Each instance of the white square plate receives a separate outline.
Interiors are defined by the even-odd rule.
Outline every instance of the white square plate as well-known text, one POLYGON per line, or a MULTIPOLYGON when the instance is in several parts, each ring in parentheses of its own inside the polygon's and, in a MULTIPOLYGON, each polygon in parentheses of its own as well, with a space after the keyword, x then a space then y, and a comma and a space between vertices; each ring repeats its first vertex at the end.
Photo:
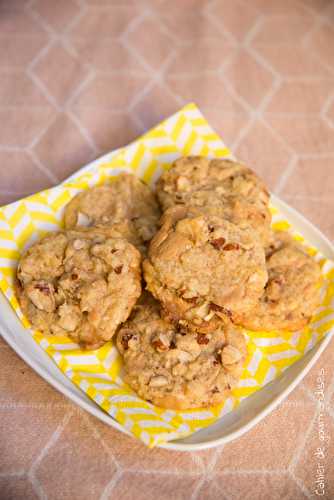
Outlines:
MULTIPOLYGON (((333 334, 333 330, 300 360, 292 365, 278 378, 243 401, 237 409, 231 412, 208 427, 197 432, 191 436, 161 445, 161 447, 172 450, 187 451, 211 448, 230 441, 240 436, 250 429, 274 409, 296 386, 308 372, 317 360, 330 341, 333 334)), ((59 370, 52 360, 39 346, 24 328, 4 296, 0 292, 0 332, 4 338, 20 357, 42 377, 55 388, 81 407, 107 424, 127 434, 127 432, 121 425, 105 412, 90 399, 59 370)), ((334 248, 325 236, 300 214, 272 195, 272 202, 291 223, 296 230, 302 233, 308 242, 319 249, 327 258, 334 259, 334 248)))

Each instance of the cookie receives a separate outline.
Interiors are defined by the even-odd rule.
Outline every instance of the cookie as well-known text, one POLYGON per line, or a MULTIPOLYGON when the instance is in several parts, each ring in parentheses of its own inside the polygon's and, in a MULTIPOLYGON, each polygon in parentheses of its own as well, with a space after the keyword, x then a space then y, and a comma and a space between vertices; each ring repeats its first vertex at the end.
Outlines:
POLYGON ((233 317, 234 312, 250 310, 262 295, 267 279, 264 250, 257 235, 247 227, 242 227, 215 216, 197 215, 197 207, 189 209, 179 207, 165 214, 161 228, 151 242, 149 249, 149 257, 143 262, 143 270, 148 289, 170 314, 170 319, 181 322, 189 327, 201 331, 215 330, 218 318, 233 317))
POLYGON ((310 320, 320 302, 320 291, 321 271, 317 262, 295 241, 286 232, 280 232, 267 250, 267 259, 266 263, 268 274, 268 281, 261 299, 251 312, 246 315, 242 314, 234 320, 251 330, 287 330, 294 331, 303 328, 310 320))
POLYGON ((148 186, 135 176, 130 174, 120 174, 116 180, 109 185, 97 186, 77 194, 65 208, 64 218, 65 228, 70 229, 80 226, 102 225, 109 226, 120 222, 129 221, 137 233, 137 237, 142 242, 147 242, 152 238, 156 231, 160 214, 159 208, 154 195, 148 186))
POLYGON ((152 300, 146 300, 142 305, 136 306, 129 320, 122 326, 117 335, 117 346, 124 360, 125 380, 134 390, 141 397, 160 407, 179 410, 216 405, 225 400, 231 389, 237 384, 242 372, 247 350, 243 333, 230 325, 225 325, 210 334, 183 334, 171 323, 161 318, 159 304, 152 300))
POLYGON ((239 163, 224 159, 211 159, 193 156, 181 158, 175 161, 170 170, 164 173, 157 182, 157 195, 163 210, 178 205, 198 207, 204 213, 220 216, 239 224, 248 224, 259 233, 264 244, 266 244, 269 236, 271 219, 271 215, 268 207, 269 199, 269 194, 264 184, 252 170, 239 163))
POLYGON ((17 293, 20 305, 23 312, 35 328, 46 334, 65 335, 70 337, 81 346, 88 349, 95 349, 111 339, 119 325, 127 319, 141 292, 140 252, 125 239, 112 236, 113 232, 105 228, 64 231, 50 234, 30 247, 21 257, 17 272, 17 293))

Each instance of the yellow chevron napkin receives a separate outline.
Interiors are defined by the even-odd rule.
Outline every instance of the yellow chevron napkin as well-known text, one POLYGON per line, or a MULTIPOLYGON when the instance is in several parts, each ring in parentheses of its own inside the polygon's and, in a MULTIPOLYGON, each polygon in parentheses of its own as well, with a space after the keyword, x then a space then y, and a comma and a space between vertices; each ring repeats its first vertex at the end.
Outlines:
MULTIPOLYGON (((334 326, 334 264, 323 257, 314 247, 308 250, 321 265, 324 278, 322 304, 310 325, 298 332, 247 332, 249 354, 239 386, 223 404, 213 408, 184 411, 164 410, 142 400, 123 383, 121 358, 111 341, 96 351, 82 351, 69 339, 62 337, 48 337, 31 329, 27 320, 23 317, 14 294, 13 281, 19 257, 23 250, 49 231, 55 231, 62 227, 63 206, 79 191, 108 181, 123 171, 130 171, 152 185, 164 169, 168 169, 173 160, 182 155, 197 154, 212 157, 227 157, 231 154, 222 141, 210 127, 194 104, 190 104, 134 142, 117 153, 96 161, 83 171, 79 172, 61 185, 25 198, 0 209, 0 287, 26 328, 26 335, 32 335, 35 340, 49 355, 63 373, 110 415, 119 422, 130 432, 150 447, 188 435, 211 424, 220 417, 233 410, 242 400, 274 379, 315 345, 334 326)), ((277 229, 292 229, 288 221, 283 219, 273 206, 273 226, 277 229)), ((295 234, 296 238, 303 240, 301 235, 295 234)))

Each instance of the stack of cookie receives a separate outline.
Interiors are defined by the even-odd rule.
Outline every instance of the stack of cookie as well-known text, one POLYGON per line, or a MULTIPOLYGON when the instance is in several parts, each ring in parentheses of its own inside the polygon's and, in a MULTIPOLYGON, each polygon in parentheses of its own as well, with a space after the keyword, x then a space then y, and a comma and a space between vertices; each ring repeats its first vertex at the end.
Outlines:
POLYGON ((162 175, 157 184, 157 195, 164 212, 161 229, 151 242, 148 260, 144 262, 144 273, 148 288, 163 305, 169 316, 190 329, 195 328, 206 331, 212 331, 220 320, 227 317, 237 324, 252 330, 299 329, 307 324, 319 302, 320 267, 287 232, 272 232, 269 205, 270 196, 264 184, 252 170, 241 164, 228 160, 187 157, 177 160, 169 171, 162 175))
POLYGON ((92 188, 74 197, 65 210, 65 231, 50 235, 34 245, 23 255, 18 270, 18 296, 23 310, 35 327, 48 334, 67 334, 84 348, 97 348, 117 334, 117 346, 123 358, 126 382, 143 398, 161 407, 179 409, 210 406, 222 402, 240 378, 247 353, 243 327, 255 330, 299 329, 306 325, 319 302, 320 269, 315 261, 286 233, 273 233, 270 226, 269 193, 261 180, 248 167, 229 160, 186 157, 178 159, 157 183, 156 194, 163 212, 162 217, 154 193, 134 176, 123 174, 111 185, 92 188), (141 293, 143 276, 146 290, 141 293))
POLYGON ((199 157, 179 158, 157 182, 156 191, 163 213, 160 229, 149 244, 148 256, 143 263, 143 272, 147 288, 157 301, 146 298, 143 304, 138 306, 118 334, 118 347, 123 356, 128 382, 140 396, 160 406, 181 409, 213 405, 222 401, 240 377, 246 354, 245 338, 240 327, 244 326, 250 329, 299 329, 307 323, 319 302, 319 267, 287 233, 274 234, 271 229, 271 217, 269 209, 269 194, 264 184, 248 167, 232 161, 199 157))

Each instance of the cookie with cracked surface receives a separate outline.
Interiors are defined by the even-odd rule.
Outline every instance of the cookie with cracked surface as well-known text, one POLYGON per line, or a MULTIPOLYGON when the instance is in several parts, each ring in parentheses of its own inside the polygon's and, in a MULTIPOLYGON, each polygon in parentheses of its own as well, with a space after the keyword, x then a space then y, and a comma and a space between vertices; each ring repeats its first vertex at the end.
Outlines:
POLYGON ((287 233, 279 232, 273 240, 271 246, 267 250, 267 258, 266 263, 268 274, 268 280, 263 294, 258 303, 250 313, 246 315, 242 314, 234 320, 250 330, 287 330, 294 331, 303 328, 310 320, 320 302, 321 269, 317 262, 287 233))
POLYGON ((136 306, 128 321, 122 326, 117 335, 117 346, 124 360, 125 380, 134 390, 141 397, 160 407, 181 410, 199 407, 207 407, 221 403, 229 395, 231 388, 236 385, 242 373, 243 367, 247 352, 245 338, 242 332, 231 325, 226 324, 210 334, 186 334, 182 333, 171 323, 161 318, 159 304, 151 299, 136 306))
POLYGON ((135 231, 139 240, 142 244, 148 242, 156 232, 160 215, 160 211, 154 194, 146 184, 134 175, 128 174, 120 174, 115 181, 110 184, 91 188, 77 194, 69 203, 65 208, 64 219, 66 229, 71 229, 80 226, 103 225, 108 226, 126 221, 130 222, 128 231, 132 233, 135 231))
POLYGON ((140 269, 141 259, 139 251, 125 239, 111 236, 112 232, 105 228, 64 231, 50 234, 30 247, 22 256, 18 265, 16 286, 18 299, 22 310, 35 328, 48 335, 67 335, 86 349, 96 349, 111 339, 119 325, 127 319, 141 292, 141 273, 140 269))
POLYGON ((221 216, 233 222, 240 224, 247 224, 258 232, 264 244, 268 241, 270 228, 271 216, 268 206, 269 200, 269 194, 262 180, 249 168, 239 163, 225 159, 212 159, 194 156, 180 158, 174 162, 170 170, 164 173, 157 182, 157 195, 161 205, 164 210, 176 205, 197 206, 203 213, 221 216))
POLYGON ((147 247, 142 240, 139 235, 132 221, 125 219, 121 221, 116 222, 111 225, 105 225, 99 224, 92 226, 80 226, 75 229, 89 234, 93 230, 112 238, 121 238, 125 239, 129 242, 139 250, 143 256, 147 254, 147 247))
POLYGON ((162 227, 152 240, 149 249, 149 257, 143 263, 144 275, 148 289, 169 313, 169 318, 196 330, 206 332, 216 328, 220 318, 233 317, 234 312, 251 310, 263 292, 267 279, 264 250, 257 235, 247 227, 241 227, 218 217, 198 214, 197 207, 193 209, 180 208, 174 209, 164 215, 162 227))

